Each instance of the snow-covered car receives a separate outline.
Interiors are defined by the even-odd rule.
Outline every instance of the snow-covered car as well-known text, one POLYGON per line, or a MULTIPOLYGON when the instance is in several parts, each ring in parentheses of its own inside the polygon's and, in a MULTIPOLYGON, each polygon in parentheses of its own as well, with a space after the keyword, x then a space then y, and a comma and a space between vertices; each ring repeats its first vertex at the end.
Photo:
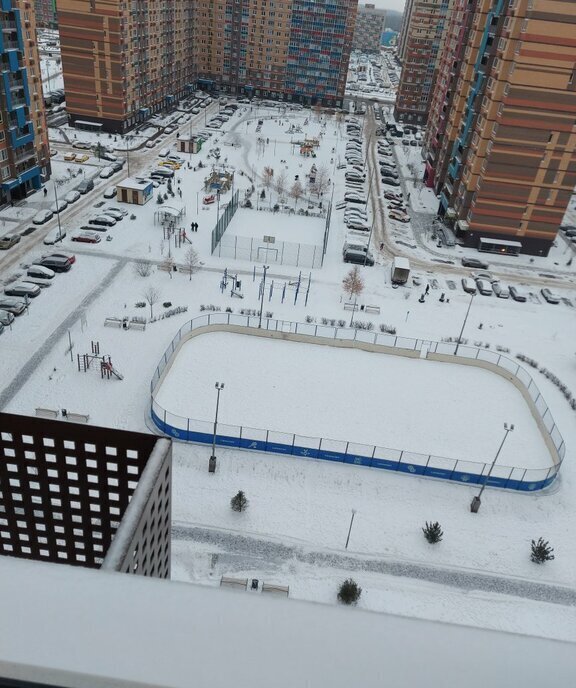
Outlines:
POLYGON ((66 230, 61 227, 57 227, 49 232, 42 242, 46 245, 53 245, 58 243, 62 241, 66 236, 66 230))
POLYGON ((101 177, 99 178, 105 179, 110 178, 115 172, 113 168, 111 167, 104 167, 101 171, 99 176, 101 177))
POLYGON ((65 195, 64 200, 69 204, 75 203, 77 200, 81 198, 81 194, 77 191, 76 190, 72 190, 65 195))
POLYGON ((55 201, 50 208, 50 211, 54 214, 61 212, 67 208, 68 207, 68 203, 64 200, 60 199, 57 204, 55 201))
POLYGON ((105 190, 103 194, 104 198, 109 199, 115 198, 117 193, 117 191, 115 187, 109 187, 109 188, 105 190))
POLYGON ((100 235, 95 232, 84 231, 79 233, 72 236, 71 240, 73 241, 87 243, 100 243, 101 239, 100 235))
POLYGON ((50 220, 53 216, 53 211, 46 209, 44 210, 40 210, 34 217, 32 221, 34 224, 39 225, 44 224, 50 220))
POLYGON ((403 213, 397 210, 390 210, 389 213, 389 217, 394 220, 404 223, 406 223, 410 222, 410 217, 405 213, 403 213))
POLYGON ((33 264, 29 266, 27 272, 27 276, 34 278, 41 279, 49 280, 55 278, 55 272, 49 268, 41 265, 33 264))
POLYGON ((112 227, 116 224, 116 220, 108 215, 99 215, 88 220, 88 224, 92 225, 96 225, 108 227, 112 227))

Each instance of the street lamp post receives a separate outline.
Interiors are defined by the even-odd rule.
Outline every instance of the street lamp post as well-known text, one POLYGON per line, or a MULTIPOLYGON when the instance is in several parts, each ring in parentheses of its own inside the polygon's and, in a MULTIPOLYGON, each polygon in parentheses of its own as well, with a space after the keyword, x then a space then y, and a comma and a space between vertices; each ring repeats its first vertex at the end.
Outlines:
POLYGON ((506 422, 504 424, 505 433, 494 459, 492 463, 478 495, 474 496, 471 503, 470 509, 472 513, 477 513, 481 504, 481 497, 490 477, 506 440, 510 432, 514 430, 514 426, 512 423, 509 427, 506 422))
POLYGON ((63 240, 60 219, 60 213, 58 197, 56 187, 56 183, 54 182, 53 186, 55 199, 56 203, 56 209, 58 228, 58 238, 57 240, 61 242, 63 240))
POLYGON ((217 400, 215 413, 214 428, 213 432, 212 453, 209 462, 209 472, 215 472, 216 464, 215 446, 216 440, 218 418, 220 393, 224 388, 224 383, 215 382, 215 387, 217 391, 217 400))
POLYGON ((350 522, 349 529, 346 541, 345 548, 347 550, 350 538, 350 537, 356 511, 355 509, 352 509, 352 513, 350 522))
POLYGON ((130 171, 129 150, 129 145, 130 141, 134 138, 130 135, 126 135, 125 137, 126 141, 126 154, 127 170, 127 174, 129 178, 130 176, 130 171))
POLYGON ((264 296, 265 288, 266 274, 269 267, 264 265, 263 268, 263 275, 261 295, 261 304, 259 318, 259 323, 258 327, 261 328, 263 309, 264 296))
POLYGON ((356 311, 357 301, 357 294, 355 294, 355 296, 352 310, 349 327, 352 327, 354 316, 356 311))
POLYGON ((472 293, 465 316, 463 322, 454 353, 457 356, 459 347, 462 337, 467 321, 470 310, 475 295, 476 294, 472 293))

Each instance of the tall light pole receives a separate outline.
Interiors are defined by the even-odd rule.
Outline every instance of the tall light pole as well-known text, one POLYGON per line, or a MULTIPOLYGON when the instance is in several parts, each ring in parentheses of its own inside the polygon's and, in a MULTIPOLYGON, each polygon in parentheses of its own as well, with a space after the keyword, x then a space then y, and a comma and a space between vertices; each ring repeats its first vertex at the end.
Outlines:
POLYGON ((127 174, 129 178, 130 176, 130 171, 129 150, 129 144, 133 137, 132 135, 127 135, 125 136, 126 144, 126 152, 127 170, 127 174))
POLYGON ((509 427, 506 422, 504 424, 505 433, 497 452, 484 481, 481 489, 477 496, 474 496, 470 507, 471 513, 477 513, 481 504, 481 497, 491 475, 494 467, 503 447, 506 440, 510 432, 514 430, 514 426, 512 423, 509 427))
POLYGON ((224 388, 224 383, 215 382, 215 387, 217 391, 217 400, 215 414, 214 427, 213 432, 212 453, 209 462, 209 472, 215 472, 216 462, 215 448, 217 429, 219 407, 219 403, 220 393, 224 388))
POLYGON ((263 309, 264 296, 265 288, 266 275, 267 271, 269 268, 269 266, 263 266, 263 276, 261 294, 261 305, 259 317, 259 323, 258 327, 261 328, 263 309))
POLYGON ((475 294, 476 293, 472 293, 465 316, 463 322, 454 353, 455 357, 458 353, 458 350, 467 321, 470 310, 475 294))
POLYGON ((349 529, 346 541, 345 548, 347 550, 350 538, 350 537, 356 511, 355 509, 352 509, 352 514, 350 522, 349 529))
POLYGON ((58 226, 58 237, 57 241, 61 241, 63 240, 60 219, 60 211, 58 198, 55 181, 54 180, 53 186, 55 199, 56 201, 56 210, 58 226))

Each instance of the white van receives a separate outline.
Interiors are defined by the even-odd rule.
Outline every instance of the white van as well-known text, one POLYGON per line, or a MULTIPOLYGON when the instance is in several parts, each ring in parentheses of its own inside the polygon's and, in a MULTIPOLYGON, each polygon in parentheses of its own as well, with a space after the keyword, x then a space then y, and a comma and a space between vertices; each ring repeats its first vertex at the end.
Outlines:
POLYGON ((170 148, 163 148, 163 149, 159 151, 158 155, 163 158, 167 157, 170 153, 170 148))

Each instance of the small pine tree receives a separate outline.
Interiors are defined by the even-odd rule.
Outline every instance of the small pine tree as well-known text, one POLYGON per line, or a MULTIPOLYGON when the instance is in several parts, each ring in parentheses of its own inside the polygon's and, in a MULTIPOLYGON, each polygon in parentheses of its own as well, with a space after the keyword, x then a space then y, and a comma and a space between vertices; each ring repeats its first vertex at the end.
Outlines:
POLYGON ((541 536, 537 541, 532 540, 531 545, 531 561, 538 564, 544 563, 545 561, 554 560, 555 556, 551 553, 555 550, 549 546, 549 541, 544 541, 541 536))
POLYGON ((441 541, 443 536, 443 532, 438 522, 431 523, 427 522, 425 526, 422 530, 427 541, 431 544, 435 544, 441 541))
POLYGON ((362 589, 353 579, 349 578, 342 583, 339 589, 338 596, 338 600, 344 604, 350 605, 352 604, 356 604, 362 593, 362 589))
POLYGON ((232 509, 237 512, 245 511, 249 503, 248 499, 246 497, 244 492, 240 490, 231 500, 230 504, 232 509))

